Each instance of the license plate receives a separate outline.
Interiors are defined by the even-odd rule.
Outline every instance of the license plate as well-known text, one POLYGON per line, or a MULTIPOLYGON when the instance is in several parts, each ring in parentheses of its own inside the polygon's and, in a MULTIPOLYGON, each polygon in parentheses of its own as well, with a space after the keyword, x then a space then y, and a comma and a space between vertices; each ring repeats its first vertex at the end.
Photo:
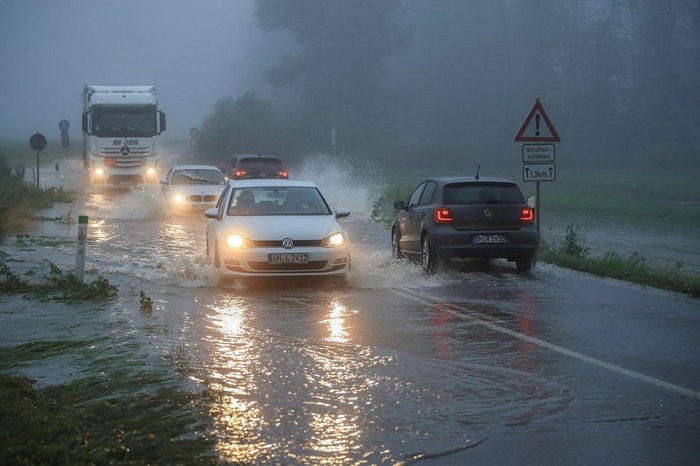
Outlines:
POLYGON ((473 235, 472 238, 472 244, 503 244, 507 243, 507 239, 505 235, 473 235))
POLYGON ((268 255, 268 263, 272 264, 291 263, 303 264, 307 264, 309 258, 308 253, 272 253, 268 255))

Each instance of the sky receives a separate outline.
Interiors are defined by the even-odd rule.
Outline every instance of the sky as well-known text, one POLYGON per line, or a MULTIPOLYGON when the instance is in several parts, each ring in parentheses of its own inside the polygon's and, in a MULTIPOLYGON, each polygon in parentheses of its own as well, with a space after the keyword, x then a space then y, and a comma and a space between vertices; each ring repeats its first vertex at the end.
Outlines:
POLYGON ((76 140, 80 135, 81 95, 84 84, 115 85, 156 84, 159 96, 159 107, 167 114, 168 126, 165 136, 175 139, 187 139, 191 127, 200 125, 220 98, 239 95, 253 87, 260 74, 260 69, 249 69, 255 41, 262 39, 253 19, 254 0, 200 0, 196 2, 180 0, 66 0, 1 0, 0 6, 0 138, 29 137, 37 131, 49 138, 60 138, 59 121, 65 119, 70 122, 70 135, 76 140))

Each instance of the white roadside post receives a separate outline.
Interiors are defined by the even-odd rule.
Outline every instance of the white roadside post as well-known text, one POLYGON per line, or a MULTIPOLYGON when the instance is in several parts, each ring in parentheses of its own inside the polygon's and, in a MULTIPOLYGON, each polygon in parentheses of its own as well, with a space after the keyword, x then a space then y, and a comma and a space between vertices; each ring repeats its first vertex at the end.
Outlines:
POLYGON ((86 245, 88 222, 88 215, 80 215, 79 217, 77 249, 76 253, 75 272, 75 276, 83 283, 84 267, 85 259, 86 245))

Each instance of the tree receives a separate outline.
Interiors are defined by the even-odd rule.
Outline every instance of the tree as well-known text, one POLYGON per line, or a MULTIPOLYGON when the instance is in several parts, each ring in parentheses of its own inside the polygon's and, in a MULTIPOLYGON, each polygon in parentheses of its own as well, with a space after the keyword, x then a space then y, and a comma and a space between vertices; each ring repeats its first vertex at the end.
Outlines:
POLYGON ((265 79, 274 86, 294 86, 303 101, 302 116, 306 124, 311 126, 319 139, 328 140, 332 127, 337 127, 339 141, 351 146, 362 145, 363 140, 385 137, 392 132, 392 97, 383 86, 385 58, 404 49, 409 40, 407 29, 397 26, 392 19, 392 15, 400 5, 399 0, 296 0, 257 0, 255 15, 264 30, 289 31, 301 48, 297 56, 287 56, 266 72, 265 79))
POLYGON ((207 160, 216 165, 222 165, 232 154, 241 153, 248 153, 275 152, 279 145, 279 131, 272 105, 260 99, 252 92, 248 92, 234 101, 232 97, 220 99, 215 105, 213 113, 206 118, 201 128, 199 152, 199 158, 207 160))

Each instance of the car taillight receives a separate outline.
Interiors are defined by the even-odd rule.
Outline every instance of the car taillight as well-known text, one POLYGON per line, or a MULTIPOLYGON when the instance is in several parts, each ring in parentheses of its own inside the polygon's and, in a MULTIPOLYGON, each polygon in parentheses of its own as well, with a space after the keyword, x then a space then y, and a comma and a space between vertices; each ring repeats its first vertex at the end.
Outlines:
POLYGON ((524 207, 521 212, 520 220, 523 222, 533 222, 534 218, 534 210, 530 207, 524 207))
POLYGON ((282 178, 288 178, 289 175, 288 174, 286 171, 279 171, 278 174, 279 177, 282 178))
POLYGON ((450 210, 446 207, 437 207, 434 211, 434 219, 435 223, 450 223, 454 220, 450 210))
POLYGON ((244 170, 237 170, 235 173, 235 177, 237 178, 241 178, 243 177, 248 173, 244 170))

